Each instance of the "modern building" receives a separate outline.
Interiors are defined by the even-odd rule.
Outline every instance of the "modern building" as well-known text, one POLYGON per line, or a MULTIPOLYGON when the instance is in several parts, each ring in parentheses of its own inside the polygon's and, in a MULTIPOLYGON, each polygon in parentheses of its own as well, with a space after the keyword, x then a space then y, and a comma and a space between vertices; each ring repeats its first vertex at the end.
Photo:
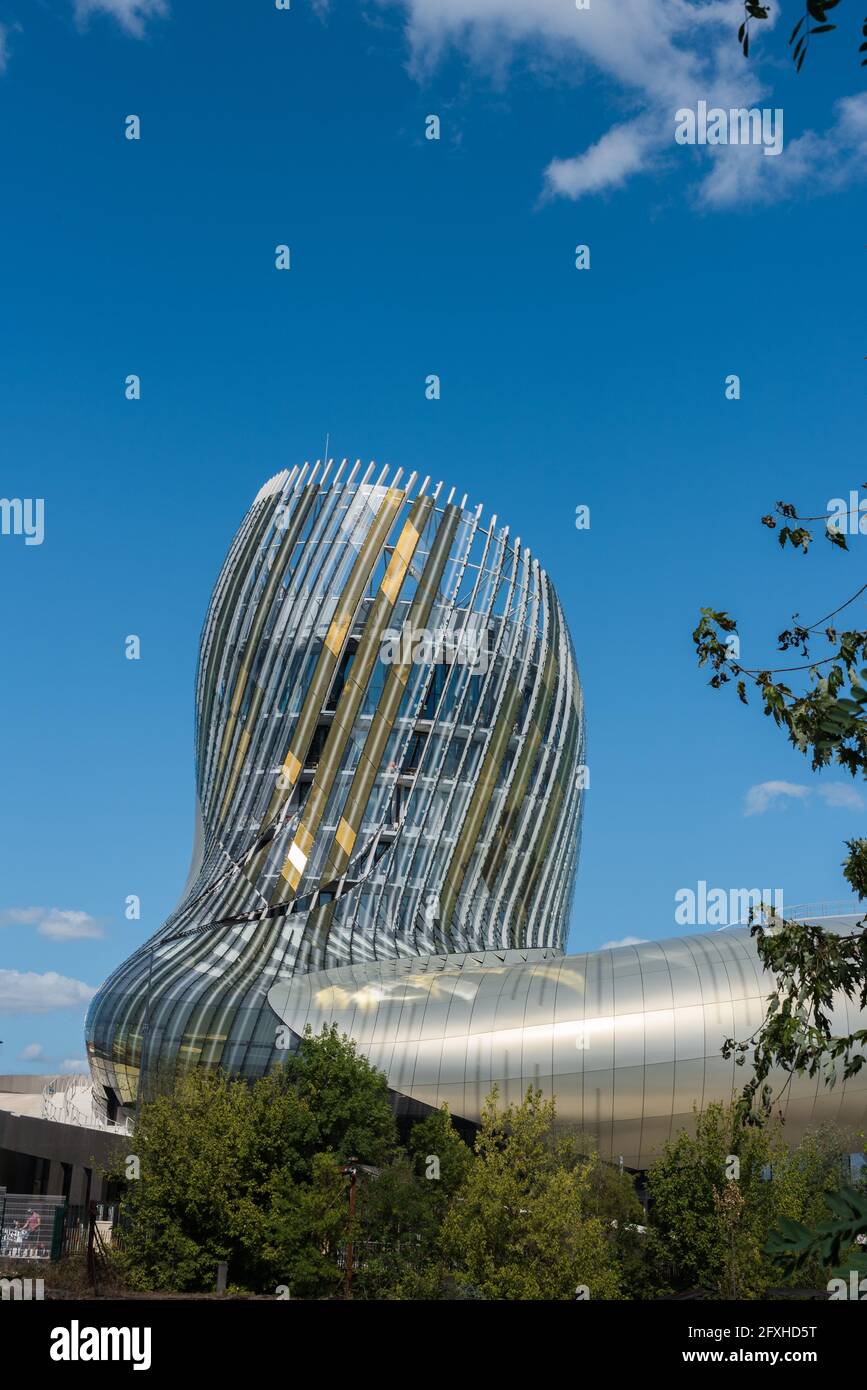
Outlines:
POLYGON ((0 1192, 62 1196, 71 1207, 85 1207, 91 1201, 104 1202, 109 1188, 104 1171, 113 1158, 129 1149, 127 1126, 107 1123, 104 1114, 94 1110, 91 1077, 82 1075, 48 1076, 18 1074, 0 1076, 0 1192))
MULTIPOLYGON (((306 1025, 336 1020, 387 1074, 398 1106, 419 1111, 447 1100, 454 1114, 473 1122, 492 1084, 513 1100, 533 1081, 557 1097, 560 1115, 598 1133, 602 1150, 642 1167, 696 1103, 729 1096, 743 1076, 719 1056, 721 1038, 754 1030, 768 992, 748 932, 722 932, 568 958, 563 955, 579 846, 586 772, 583 700, 568 628, 552 582, 529 549, 505 527, 429 480, 343 466, 281 473, 263 486, 241 525, 218 578, 202 634, 196 693, 196 843, 188 884, 171 918, 102 986, 89 1011, 85 1033, 96 1095, 114 1119, 191 1067, 209 1067, 254 1079, 275 1066, 306 1025)), ((788 1091, 792 1132, 819 1116, 861 1120, 867 1108, 867 1068, 862 1077, 821 1096, 815 1081, 788 1091)))
POLYGON ((279 1021, 267 1001, 270 987, 301 972, 384 959, 523 945, 559 949, 566 933, 580 832, 584 730, 581 692, 565 618, 550 580, 520 538, 437 484, 356 467, 350 473, 283 473, 264 485, 238 531, 216 586, 203 631, 197 685, 197 848, 184 898, 160 931, 113 974, 92 1003, 86 1027, 91 1068, 112 1109, 134 1106, 143 1083, 200 1064, 255 1078, 281 1059, 279 1021))

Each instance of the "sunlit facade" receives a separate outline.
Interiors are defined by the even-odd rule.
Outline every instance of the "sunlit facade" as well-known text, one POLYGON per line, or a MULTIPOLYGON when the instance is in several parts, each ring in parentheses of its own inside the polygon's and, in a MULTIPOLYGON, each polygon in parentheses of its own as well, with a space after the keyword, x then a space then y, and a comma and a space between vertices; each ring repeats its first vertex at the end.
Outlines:
MULTIPOLYGON (((333 1023, 353 1038, 372 1063, 384 1071, 402 1106, 419 1113, 447 1102, 451 1113, 476 1122, 494 1084, 503 1103, 521 1101, 529 1085, 556 1099, 558 1120, 594 1137, 602 1155, 636 1170, 648 1167, 667 1140, 694 1121, 693 1107, 730 1101, 749 1075, 720 1054, 725 1038, 752 1036, 763 1020, 774 982, 762 969, 748 928, 737 928, 568 956, 546 949, 464 954, 382 962, 362 973, 347 967, 310 974, 273 986, 272 1007, 295 1033, 333 1023)), ((867 1067, 854 1077, 827 1088, 821 1076, 773 1077, 787 1141, 797 1143, 809 1127, 834 1122, 858 1132, 867 1118, 867 1067)), ((855 1002, 838 995, 831 1024, 840 1035, 867 1025, 855 1002)))
POLYGON ((359 466, 278 474, 261 489, 234 539, 214 590, 201 641, 196 696, 197 845, 182 901, 159 931, 109 978, 92 1003, 85 1029, 93 1077, 112 1105, 134 1106, 144 1085, 167 1084, 177 1072, 199 1065, 257 1077, 281 1058, 279 1021, 266 1000, 271 987, 308 971, 426 955, 521 947, 563 949, 580 836, 584 751, 582 696, 566 622, 552 584, 529 549, 510 530, 437 483, 359 466))
MULTIPOLYGON (((582 695, 566 622, 551 581, 521 540, 441 485, 357 467, 281 473, 262 487, 233 541, 213 593, 201 640, 196 695, 197 834, 191 872, 180 903, 162 928, 109 978, 91 1004, 85 1030, 95 1093, 115 1115, 197 1066, 255 1079, 279 1063, 305 1028, 335 1022, 387 1076, 396 1107, 412 1116, 447 1101, 454 1116, 475 1123, 494 1085, 504 1101, 519 1100, 531 1083, 556 1099, 560 1119, 595 1134, 602 1154, 645 1168, 667 1138, 711 1100, 729 1100, 746 1076, 719 1052, 726 1037, 750 1037, 761 1022, 773 982, 763 973, 748 930, 714 932, 566 957, 563 952, 578 853, 586 773, 582 695)), ((790 1139, 821 1119, 859 1125, 867 1118, 867 1066, 857 1077, 826 1090, 820 1078, 779 1079, 790 1139)), ((840 998, 834 1023, 840 1033, 867 1026, 852 1004, 840 998)))

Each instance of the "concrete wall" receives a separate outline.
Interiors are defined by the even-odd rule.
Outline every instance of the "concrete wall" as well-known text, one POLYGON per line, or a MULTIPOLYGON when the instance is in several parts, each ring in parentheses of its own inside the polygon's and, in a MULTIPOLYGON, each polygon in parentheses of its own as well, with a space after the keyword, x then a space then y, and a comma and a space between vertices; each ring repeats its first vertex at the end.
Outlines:
POLYGON ((11 1191, 29 1193, 35 1191, 37 1182, 42 1193, 62 1194, 67 1173, 63 1165, 70 1169, 68 1199, 70 1205, 79 1205, 87 1199, 104 1200, 105 1182, 100 1171, 117 1152, 128 1153, 131 1142, 130 1137, 28 1116, 20 1116, 0 1110, 0 1185, 11 1191), (91 1174, 88 1194, 88 1168, 91 1174))
MULTIPOLYGON (((0 1075, 0 1094, 5 1093, 22 1094, 41 1093, 46 1083, 56 1078, 51 1074, 10 1074, 8 1075, 0 1075)), ((90 1078, 85 1078, 88 1082, 90 1078)))

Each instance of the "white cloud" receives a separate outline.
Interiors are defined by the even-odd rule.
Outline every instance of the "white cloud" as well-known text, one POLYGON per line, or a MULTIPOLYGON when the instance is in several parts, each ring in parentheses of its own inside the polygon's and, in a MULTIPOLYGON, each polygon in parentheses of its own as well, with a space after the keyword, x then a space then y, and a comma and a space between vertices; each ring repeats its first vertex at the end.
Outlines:
POLYGON ((769 104, 769 88, 759 72, 763 41, 774 24, 777 8, 756 28, 750 60, 745 62, 734 34, 743 13, 739 0, 618 0, 579 10, 568 0, 379 0, 380 5, 400 8, 405 12, 411 71, 423 79, 450 49, 462 51, 473 64, 503 79, 516 59, 523 58, 531 65, 541 52, 577 79, 598 73, 609 81, 626 116, 580 150, 560 153, 544 169, 545 194, 575 199, 622 187, 629 178, 667 164, 674 168, 686 165, 699 175, 698 201, 710 209, 746 202, 768 202, 787 197, 798 187, 827 192, 867 172, 867 98, 860 94, 837 102, 835 122, 824 135, 809 131, 787 144, 780 155, 768 159, 757 146, 677 146, 674 141, 675 111, 704 99, 709 107, 738 108, 769 104))
POLYGON ((12 1013, 43 1012, 55 1009, 77 1007, 88 1004, 95 994, 96 989, 83 982, 51 972, 40 974, 33 972, 20 972, 13 970, 0 970, 0 1010, 12 1013))
POLYGON ((777 809, 790 800, 806 801, 814 793, 829 807, 862 810, 865 804, 863 797, 855 788, 845 783, 820 783, 813 787, 781 781, 768 781, 749 788, 744 805, 744 816, 750 816, 763 813, 771 809, 777 809))
POLYGON ((853 810, 860 810, 864 808, 864 800, 854 787, 844 783, 832 783, 824 785, 819 785, 817 789, 818 794, 829 807, 841 807, 853 810))
POLYGON ((33 925, 46 915, 46 909, 39 907, 30 907, 28 908, 9 908, 0 912, 0 922, 27 925, 33 925))
POLYGON ((45 1053, 42 1045, 37 1043, 33 1043, 25 1046, 17 1056, 17 1060, 27 1062, 39 1060, 45 1060, 45 1053))
POLYGON ((867 92, 836 101, 834 122, 822 135, 810 130, 785 145, 781 156, 765 158, 760 147, 753 145, 713 147, 713 168, 698 189, 699 200, 712 209, 747 203, 766 204, 785 199, 806 186, 812 192, 834 191, 867 173, 867 92), (725 158, 718 157, 724 148, 725 158))
POLYGON ((598 948, 599 950, 614 949, 621 947, 643 944, 648 940, 645 938, 639 938, 635 936, 627 936, 618 940, 610 940, 604 943, 598 948))
POLYGON ((133 37, 140 38, 144 37, 147 22, 151 19, 168 17, 169 7, 167 0, 74 0, 75 18, 81 24, 85 24, 93 14, 104 14, 113 16, 124 31, 133 37))
POLYGON ((4 72, 9 59, 8 38, 8 27, 0 23, 0 73, 4 72))
POLYGON ((71 910, 62 910, 53 908, 39 924, 37 930, 39 934, 54 940, 69 940, 90 939, 102 937, 103 933, 96 921, 86 912, 71 910))
POLYGON ((802 800, 808 797, 810 792, 809 787, 782 781, 771 780, 752 786, 747 792, 744 805, 744 816, 750 816, 763 813, 784 803, 788 800, 802 800))
POLYGON ((88 1062, 84 1059, 64 1059, 61 1063, 58 1069, 58 1074, 81 1074, 88 1075, 89 1071, 88 1062))
POLYGON ((87 913, 79 910, 35 907, 9 908, 0 912, 0 925, 4 922, 22 925, 35 925, 39 934, 55 941, 66 941, 101 938, 103 932, 97 921, 87 913))
POLYGON ((653 142, 651 133, 638 122, 613 127, 582 154, 568 159, 553 159, 545 170, 546 189, 551 195, 561 195, 574 199, 584 195, 622 186, 629 176, 644 169, 648 163, 653 142))

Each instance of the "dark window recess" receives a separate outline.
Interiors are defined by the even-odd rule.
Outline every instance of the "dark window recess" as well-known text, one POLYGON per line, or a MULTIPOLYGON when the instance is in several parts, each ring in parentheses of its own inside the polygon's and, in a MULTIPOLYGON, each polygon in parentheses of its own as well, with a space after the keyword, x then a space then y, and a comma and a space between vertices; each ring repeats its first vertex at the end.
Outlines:
POLYGON ((489 688, 482 703, 482 708, 479 722, 484 726, 488 727, 492 724, 496 707, 496 703, 497 691, 496 684, 492 684, 489 688))
POLYGON ((402 769, 403 773, 414 773, 418 769, 427 739, 425 735, 415 734, 411 740, 404 758, 402 769))
POLYGON ((260 676, 270 649, 270 638, 264 636, 258 644, 250 672, 252 682, 258 682, 260 676))
POLYGON ((483 677, 479 675, 474 675, 468 680, 464 706, 461 715, 462 722, 469 723, 474 720, 481 696, 483 685, 483 677))
POLYGON ((351 668, 357 647, 354 645, 345 651, 335 674, 329 694, 324 707, 328 711, 335 711, 339 701, 349 672, 351 668))
POLYGON ((32 1190, 34 1195, 44 1195, 47 1189, 47 1185, 50 1167, 49 1160, 41 1156, 37 1156, 34 1161, 32 1181, 32 1190))
POLYGON ((328 734, 330 725, 318 725, 315 730, 308 753, 305 759, 305 766, 309 767, 313 767, 318 765, 328 734))
POLYGON ((443 775, 451 779, 457 775, 458 767, 465 748, 464 741, 458 738, 454 738, 449 742, 443 768, 443 775))
POLYGON ((437 707, 441 698, 450 669, 445 663, 440 663, 432 667, 430 680, 423 707, 418 717, 428 719, 434 719, 437 707))

